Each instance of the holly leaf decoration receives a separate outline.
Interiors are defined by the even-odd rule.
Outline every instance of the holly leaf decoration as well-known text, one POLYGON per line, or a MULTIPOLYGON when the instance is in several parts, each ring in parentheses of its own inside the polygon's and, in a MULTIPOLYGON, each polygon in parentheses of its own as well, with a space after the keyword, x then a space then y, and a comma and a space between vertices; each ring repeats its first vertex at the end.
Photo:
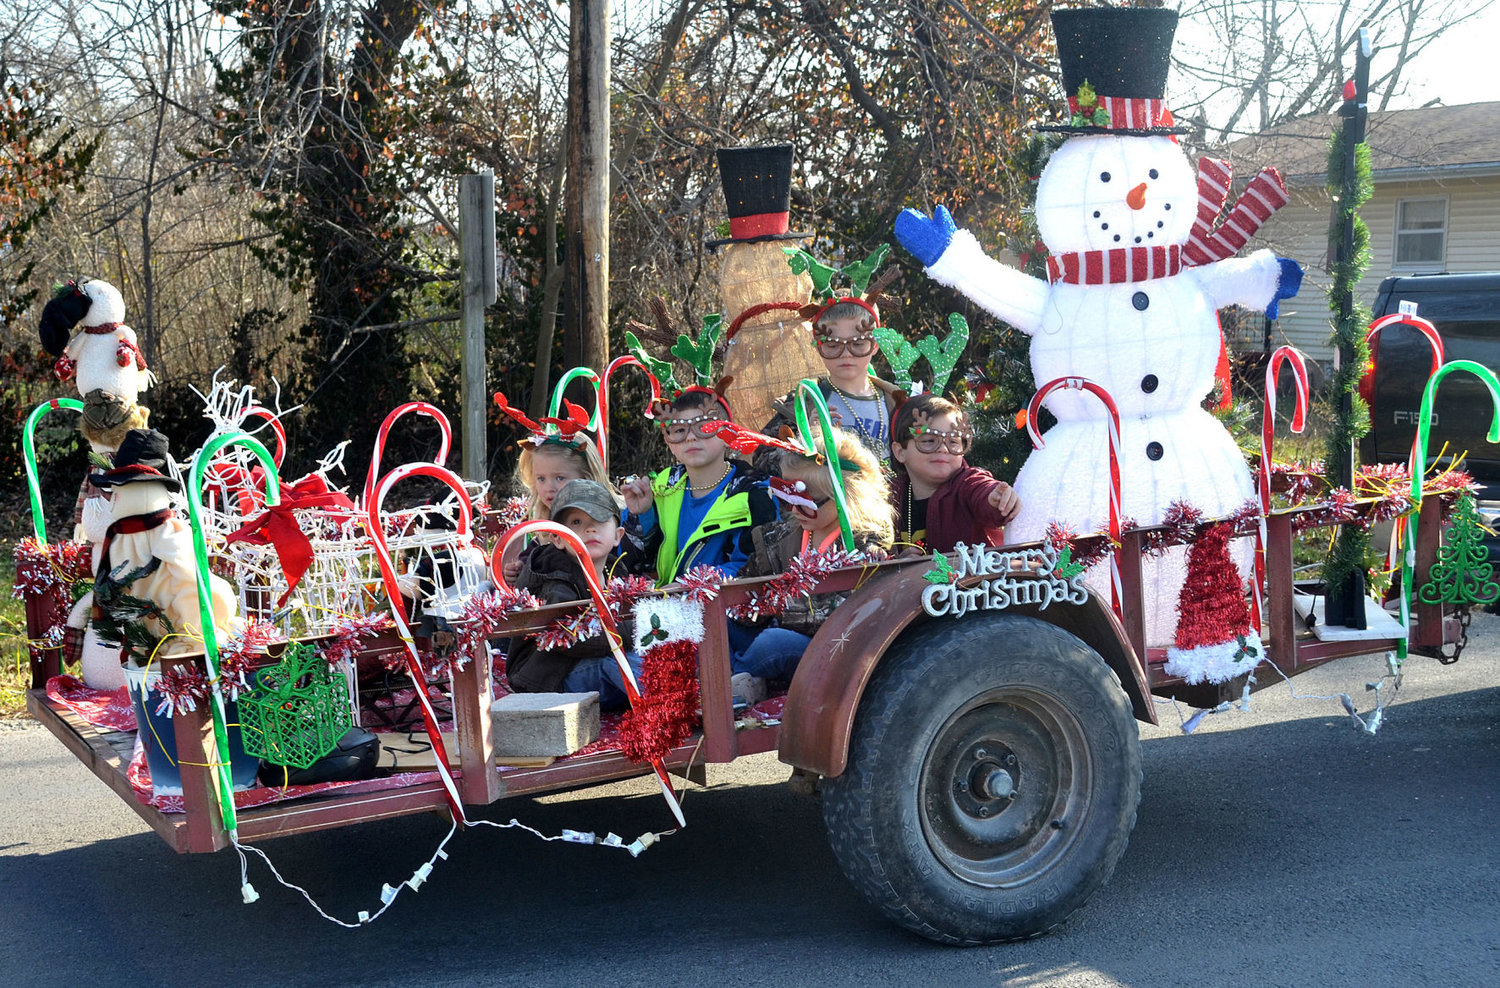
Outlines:
POLYGON ((889 244, 881 244, 875 251, 862 261, 849 264, 842 269, 856 295, 863 296, 872 277, 884 263, 891 249, 889 244))
POLYGON ((639 637, 639 648, 644 649, 659 641, 666 641, 669 637, 669 633, 661 627, 661 616, 657 613, 652 613, 650 617, 650 629, 639 637))
POLYGON ((935 585, 956 582, 957 572, 948 561, 946 556, 940 553, 935 555, 933 568, 924 573, 924 580, 935 585))
POLYGON ((1072 561, 1072 546, 1065 546, 1059 553, 1055 564, 1052 570, 1053 575, 1060 579, 1067 580, 1083 572, 1084 568, 1082 564, 1072 561))
POLYGON ((954 313, 949 316, 949 324, 952 330, 946 339, 940 341, 935 335, 929 335, 917 342, 916 349, 926 358, 933 375, 931 388, 935 392, 942 392, 969 339, 969 326, 962 314, 954 313))
POLYGON ((875 327, 873 333, 891 371, 893 382, 903 390, 909 390, 913 384, 909 370, 921 355, 920 351, 897 332, 886 327, 875 327))

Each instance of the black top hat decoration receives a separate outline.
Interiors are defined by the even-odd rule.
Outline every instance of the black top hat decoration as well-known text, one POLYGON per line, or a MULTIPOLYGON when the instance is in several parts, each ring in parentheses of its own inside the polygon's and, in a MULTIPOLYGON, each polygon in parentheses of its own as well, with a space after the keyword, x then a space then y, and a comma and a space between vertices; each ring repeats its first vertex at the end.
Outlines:
POLYGON ((1186 128, 1177 127, 1164 99, 1173 39, 1178 19, 1178 12, 1163 8, 1129 7, 1092 7, 1072 9, 1054 9, 1051 13, 1063 82, 1071 113, 1068 123, 1038 127, 1043 131, 1079 134, 1163 135, 1186 133, 1186 128))
POLYGON ((717 152, 721 182, 726 199, 730 238, 708 241, 707 247, 715 247, 730 243, 754 243, 766 241, 810 238, 810 233, 789 232, 789 207, 793 152, 792 144, 721 148, 717 152))
POLYGON ((113 459, 113 466, 104 472, 90 475, 90 482, 102 490, 134 483, 151 482, 164 484, 169 491, 181 491, 181 482, 164 472, 168 461, 168 439, 161 432, 149 429, 133 429, 127 433, 113 459))

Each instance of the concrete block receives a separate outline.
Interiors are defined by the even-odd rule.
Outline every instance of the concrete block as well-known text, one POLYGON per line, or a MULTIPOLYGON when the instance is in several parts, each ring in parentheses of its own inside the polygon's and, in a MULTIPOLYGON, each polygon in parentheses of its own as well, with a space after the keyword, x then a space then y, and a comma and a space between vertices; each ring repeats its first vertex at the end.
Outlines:
POLYGON ((599 696, 596 692, 583 693, 514 693, 494 701, 491 710, 495 755, 502 757, 566 756, 598 740, 600 732, 599 696))

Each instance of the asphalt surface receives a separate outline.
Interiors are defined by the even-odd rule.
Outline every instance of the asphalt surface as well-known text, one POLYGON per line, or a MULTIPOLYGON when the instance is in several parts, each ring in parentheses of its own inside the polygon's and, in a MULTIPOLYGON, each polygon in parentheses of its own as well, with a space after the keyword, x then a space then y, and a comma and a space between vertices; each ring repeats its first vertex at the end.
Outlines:
MULTIPOLYGON (((1112 881, 1058 931, 1028 943, 978 949, 936 947, 884 924, 844 883, 824 842, 819 805, 786 789, 786 769, 768 755, 711 770, 709 789, 689 789, 684 804, 691 826, 635 860, 618 851, 538 841, 520 832, 483 829, 457 835, 429 882, 371 927, 350 931, 326 923, 254 863, 251 875, 262 900, 241 905, 235 855, 176 856, 56 742, 37 726, 0 729, 0 906, 10 942, 1 970, 6 984, 611 985, 1257 985, 1500 985, 1500 618, 1483 614, 1474 621, 1475 643, 1455 667, 1415 657, 1376 737, 1357 732, 1333 699, 1294 698, 1284 683, 1254 695, 1250 709, 1209 717, 1193 735, 1181 735, 1173 708, 1161 708, 1164 727, 1143 729, 1145 781, 1136 830, 1112 881)), ((377 907, 380 883, 406 879, 447 830, 438 818, 425 816, 264 844, 277 866, 339 916, 377 907)), ((488 812, 554 833, 563 827, 633 835, 665 825, 666 811, 652 785, 638 781, 566 796, 499 804, 488 812)), ((1299 694, 1352 693, 1363 711, 1372 703, 1362 684, 1380 674, 1381 658, 1336 662, 1293 681, 1299 694)))

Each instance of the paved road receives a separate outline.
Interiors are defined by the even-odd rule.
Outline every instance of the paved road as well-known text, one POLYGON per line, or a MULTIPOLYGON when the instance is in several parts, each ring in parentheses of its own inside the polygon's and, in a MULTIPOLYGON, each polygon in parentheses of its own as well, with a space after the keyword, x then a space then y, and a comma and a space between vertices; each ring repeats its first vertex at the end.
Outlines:
MULTIPOLYGON (((1064 986, 1365 985, 1500 985, 1500 618, 1483 616, 1474 623, 1479 643, 1453 668, 1413 658, 1403 691, 1375 738, 1356 733, 1332 700, 1290 698, 1285 684, 1257 694, 1251 710, 1212 717, 1191 737, 1163 728, 1144 732, 1145 784, 1135 836, 1111 883, 1059 931, 1031 943, 970 951, 932 946, 885 925, 844 884, 823 841, 818 805, 785 789, 783 767, 768 756, 721 769, 685 799, 691 827, 635 861, 615 851, 538 842, 522 834, 484 830, 460 835, 430 882, 371 928, 348 932, 324 923, 258 868, 259 904, 240 905, 234 856, 176 857, 48 735, 36 728, 0 731, 0 905, 10 945, 2 968, 7 984, 148 984, 225 982, 323 985, 603 985, 916 984, 1064 986)), ((426 817, 273 842, 266 846, 279 866, 341 916, 371 907, 381 881, 406 877, 443 834, 440 821, 426 817)), ((639 782, 564 797, 507 804, 507 812, 550 832, 566 826, 632 835, 663 822, 660 798, 639 782)), ((1295 680, 1300 693, 1357 690, 1381 668, 1377 658, 1338 662, 1295 680)))

